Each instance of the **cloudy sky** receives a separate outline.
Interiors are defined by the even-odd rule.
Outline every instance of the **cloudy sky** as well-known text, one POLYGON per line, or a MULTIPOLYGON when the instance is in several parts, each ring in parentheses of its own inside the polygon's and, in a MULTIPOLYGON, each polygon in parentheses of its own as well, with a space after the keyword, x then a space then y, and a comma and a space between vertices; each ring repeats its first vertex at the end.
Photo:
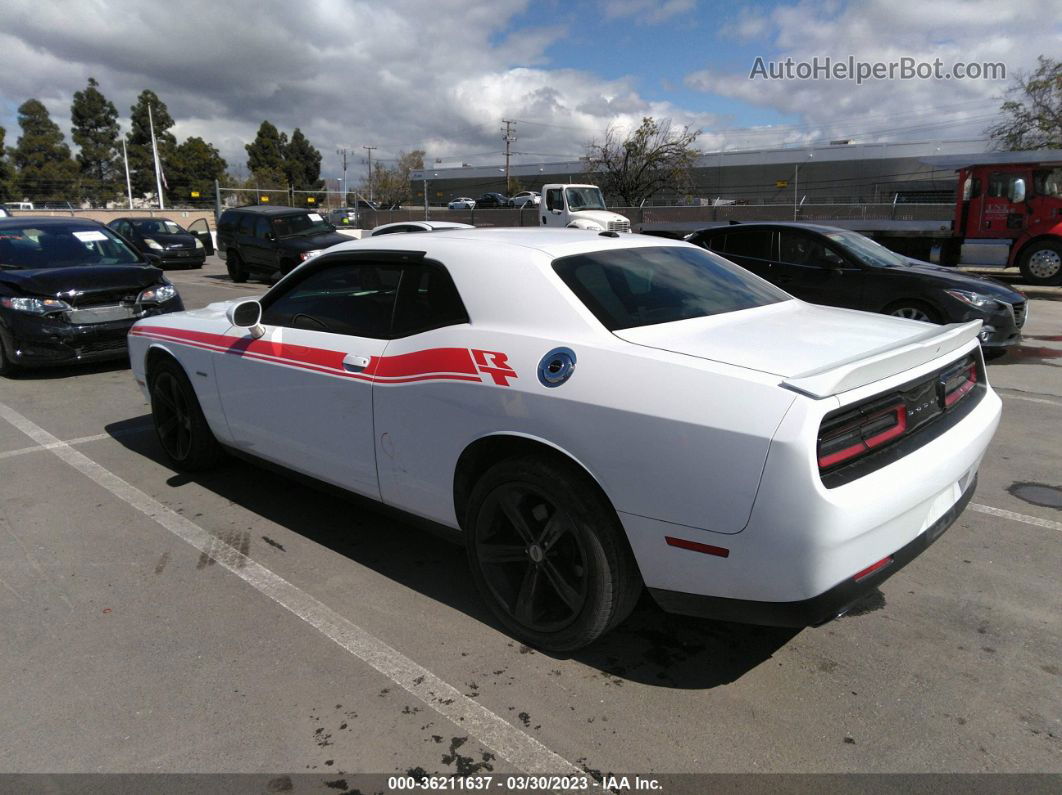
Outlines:
POLYGON ((393 158, 399 151, 420 148, 446 164, 497 162, 502 157, 501 119, 517 119, 516 162, 575 158, 611 124, 630 127, 647 114, 704 130, 699 146, 706 151, 808 143, 839 138, 858 140, 928 140, 980 137, 1010 80, 786 80, 748 79, 757 57, 770 61, 854 58, 868 62, 902 59, 1005 63, 1009 76, 1034 66, 1037 54, 1062 54, 1062 0, 980 1, 918 0, 711 2, 707 0, 399 0, 385 3, 354 0, 168 0, 0 0, 0 126, 7 128, 8 146, 18 137, 16 109, 28 96, 41 99, 68 135, 71 96, 93 75, 124 118, 139 91, 150 87, 168 104, 179 138, 197 134, 216 144, 234 172, 244 168, 245 149, 263 118, 288 131, 298 125, 325 156, 323 176, 339 175, 337 147, 350 148, 358 169, 366 145, 378 146, 373 157, 393 158))

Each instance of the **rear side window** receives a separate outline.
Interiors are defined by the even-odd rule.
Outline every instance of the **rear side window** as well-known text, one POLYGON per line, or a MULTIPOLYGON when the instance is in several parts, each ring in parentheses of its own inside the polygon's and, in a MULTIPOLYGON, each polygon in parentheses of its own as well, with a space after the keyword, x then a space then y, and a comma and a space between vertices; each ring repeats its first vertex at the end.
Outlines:
POLYGON ((677 247, 644 247, 604 251, 559 258, 553 264, 555 272, 608 330, 617 330, 713 315, 766 305, 789 299, 789 295, 745 270, 701 249, 677 247))
POLYGON ((762 259, 771 259, 771 252, 772 230, 744 230, 742 231, 731 231, 726 234, 721 246, 713 246, 714 249, 727 254, 762 259))
POLYGON ((238 233, 241 235, 249 236, 253 235, 255 217, 248 214, 242 214, 239 218, 239 224, 238 233))
POLYGON ((447 326, 467 323, 469 319, 457 290, 447 271, 442 267, 433 263, 406 265, 394 318, 393 337, 400 337, 447 326))

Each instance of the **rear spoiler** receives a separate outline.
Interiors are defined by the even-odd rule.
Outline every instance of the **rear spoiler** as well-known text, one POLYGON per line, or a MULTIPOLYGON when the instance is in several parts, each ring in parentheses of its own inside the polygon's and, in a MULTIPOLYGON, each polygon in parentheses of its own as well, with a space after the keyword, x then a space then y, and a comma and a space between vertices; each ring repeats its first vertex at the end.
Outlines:
POLYGON ((817 399, 827 397, 875 382, 921 365, 959 349, 977 337, 982 324, 980 320, 933 327, 914 336, 838 363, 797 374, 782 381, 780 386, 817 399))

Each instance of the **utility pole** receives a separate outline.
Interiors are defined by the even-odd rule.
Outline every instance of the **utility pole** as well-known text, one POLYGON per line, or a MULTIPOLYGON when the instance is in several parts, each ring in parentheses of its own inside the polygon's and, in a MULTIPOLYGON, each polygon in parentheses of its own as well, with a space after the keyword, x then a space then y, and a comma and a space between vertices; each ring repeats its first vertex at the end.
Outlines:
POLYGON ((510 151, 511 143, 515 142, 517 138, 513 132, 512 129, 516 122, 512 120, 502 120, 505 125, 504 131, 505 153, 505 164, 506 196, 511 195, 510 171, 510 151))
POLYGON ((371 151, 379 147, 375 146, 363 146, 362 148, 368 150, 368 182, 369 202, 373 202, 373 186, 372 157, 371 151))
POLYGON ((337 154, 342 157, 342 164, 343 178, 341 191, 342 193, 340 200, 340 208, 347 205, 345 192, 346 194, 347 177, 348 155, 349 151, 347 147, 342 147, 337 150, 337 154))

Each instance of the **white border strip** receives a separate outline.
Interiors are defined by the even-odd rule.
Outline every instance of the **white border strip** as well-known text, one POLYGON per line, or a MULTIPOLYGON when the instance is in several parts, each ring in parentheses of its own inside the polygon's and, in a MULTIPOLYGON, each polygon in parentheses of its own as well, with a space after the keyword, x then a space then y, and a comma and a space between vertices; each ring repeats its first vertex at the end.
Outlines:
POLYGON ((1062 531, 1062 522, 1048 520, 993 507, 979 504, 971 503, 968 507, 972 510, 982 513, 1031 525, 1062 531))
POLYGON ((370 633, 356 625, 321 602, 119 477, 8 406, 0 402, 0 417, 81 473, 201 552, 256 589, 315 628, 338 645, 382 674, 525 773, 535 775, 583 775, 583 771, 549 749, 536 739, 517 728, 370 633))

